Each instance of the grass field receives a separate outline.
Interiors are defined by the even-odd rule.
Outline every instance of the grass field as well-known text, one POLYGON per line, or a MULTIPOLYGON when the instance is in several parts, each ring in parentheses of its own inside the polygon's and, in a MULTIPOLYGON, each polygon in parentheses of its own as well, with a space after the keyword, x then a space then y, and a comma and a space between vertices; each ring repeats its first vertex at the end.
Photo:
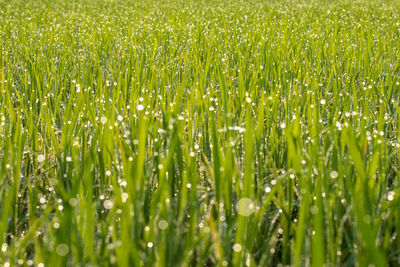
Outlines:
POLYGON ((0 45, 1 49, 0 102, 0 266, 230 266, 400 266, 400 153, 400 3, 395 1, 236 1, 220 0, 198 1, 168 0, 7 1, 0 2, 0 45))

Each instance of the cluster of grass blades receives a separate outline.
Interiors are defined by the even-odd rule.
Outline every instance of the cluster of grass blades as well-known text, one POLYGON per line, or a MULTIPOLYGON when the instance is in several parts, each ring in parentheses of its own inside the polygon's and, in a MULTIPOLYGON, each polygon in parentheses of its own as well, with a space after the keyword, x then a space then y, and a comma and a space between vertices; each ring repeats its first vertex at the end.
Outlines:
POLYGON ((92 0, 20 1, 0 1, 1 82, 0 105, 0 264, 4 266, 197 266, 395 266, 400 264, 400 199, 399 195, 400 101, 400 6, 397 2, 351 1, 274 1, 182 0, 144 1, 92 0))

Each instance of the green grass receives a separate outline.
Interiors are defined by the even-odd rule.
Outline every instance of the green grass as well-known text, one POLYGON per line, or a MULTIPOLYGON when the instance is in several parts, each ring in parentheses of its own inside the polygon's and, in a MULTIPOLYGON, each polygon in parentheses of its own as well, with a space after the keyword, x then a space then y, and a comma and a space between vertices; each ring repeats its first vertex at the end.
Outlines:
POLYGON ((93 0, 79 1, 58 0, 54 1, 0 1, 1 90, 0 98, 0 265, 69 266, 271 266, 279 265, 308 266, 395 266, 400 264, 400 186, 399 182, 400 114, 400 5, 394 1, 230 1, 226 0, 194 1, 112 1, 93 0))

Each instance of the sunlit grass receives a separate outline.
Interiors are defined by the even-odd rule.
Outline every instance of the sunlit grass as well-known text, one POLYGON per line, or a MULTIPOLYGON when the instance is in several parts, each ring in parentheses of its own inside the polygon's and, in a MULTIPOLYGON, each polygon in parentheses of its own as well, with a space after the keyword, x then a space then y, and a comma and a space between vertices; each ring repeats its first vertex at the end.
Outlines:
POLYGON ((179 1, 76 1, 0 1, 1 88, 0 102, 0 264, 6 266, 110 266, 272 266, 280 264, 298 266, 369 266, 395 266, 400 264, 399 140, 400 134, 400 7, 396 2, 254 1, 179 1))

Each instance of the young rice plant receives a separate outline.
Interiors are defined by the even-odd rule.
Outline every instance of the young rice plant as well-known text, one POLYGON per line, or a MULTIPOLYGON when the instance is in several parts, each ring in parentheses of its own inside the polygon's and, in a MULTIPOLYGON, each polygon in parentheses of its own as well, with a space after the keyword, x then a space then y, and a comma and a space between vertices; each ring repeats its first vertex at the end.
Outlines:
POLYGON ((400 4, 396 1, 366 1, 162 0, 94 0, 16 1, 0 0, 0 266, 196 266, 400 266, 400 153, 400 4))

